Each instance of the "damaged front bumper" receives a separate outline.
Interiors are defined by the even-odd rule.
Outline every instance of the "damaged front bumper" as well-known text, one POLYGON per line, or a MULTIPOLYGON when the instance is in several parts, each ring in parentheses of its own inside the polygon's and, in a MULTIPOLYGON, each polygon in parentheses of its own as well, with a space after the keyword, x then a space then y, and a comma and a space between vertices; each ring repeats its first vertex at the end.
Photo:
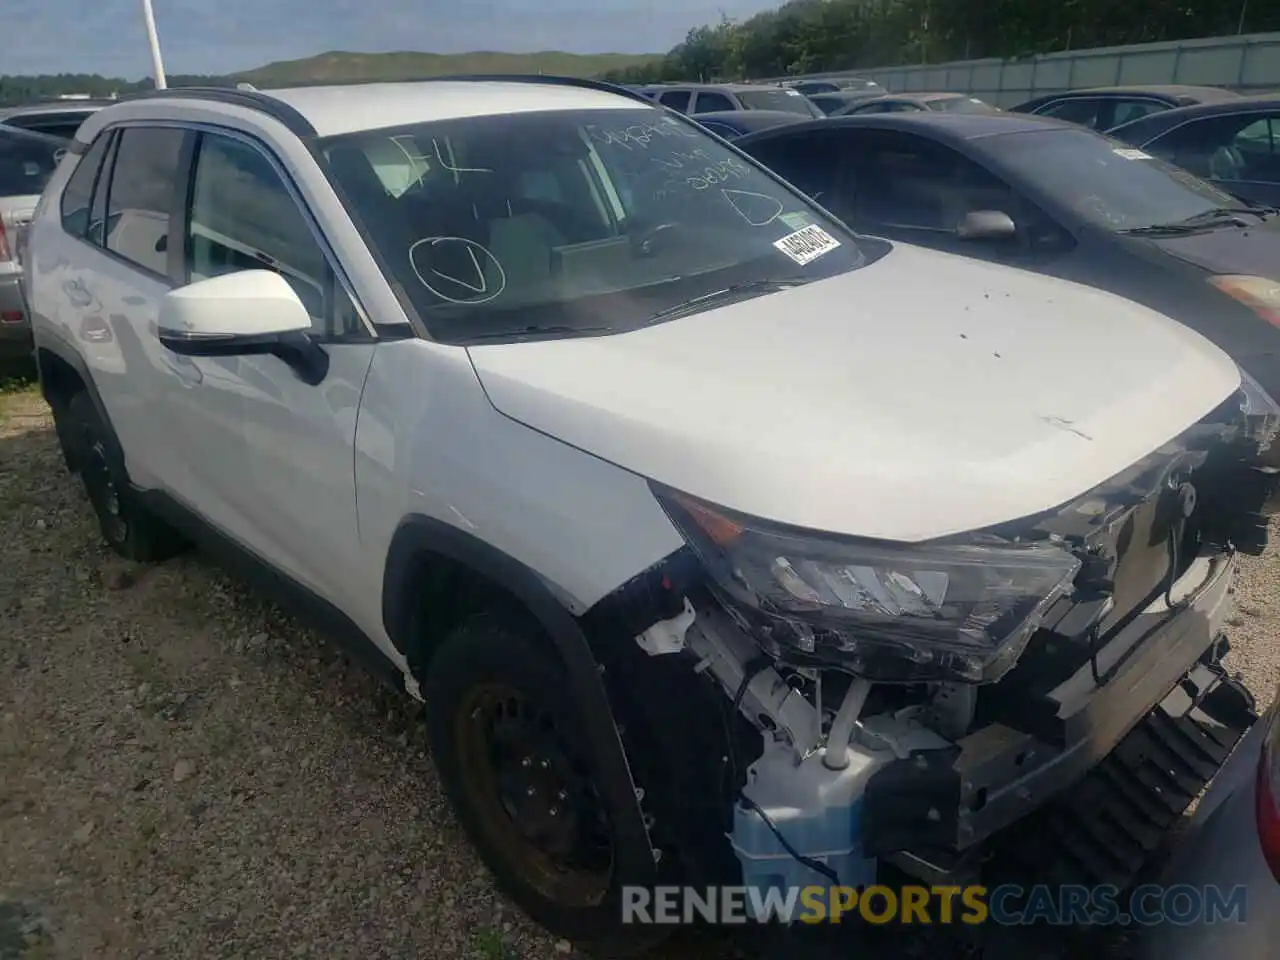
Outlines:
POLYGON ((1197 558, 1174 586, 1172 611, 1164 596, 1152 603, 1097 652, 1097 658, 1112 674, 1103 684, 1095 681, 1093 665, 1085 664, 1048 693, 1055 704, 1063 742, 1053 743, 997 722, 963 737, 947 750, 920 751, 886 766, 869 780, 864 801, 864 845, 868 854, 890 855, 911 873, 930 874, 955 868, 963 853, 1019 820, 1089 772, 1204 659, 1221 635, 1231 612, 1235 561, 1231 553, 1197 558))

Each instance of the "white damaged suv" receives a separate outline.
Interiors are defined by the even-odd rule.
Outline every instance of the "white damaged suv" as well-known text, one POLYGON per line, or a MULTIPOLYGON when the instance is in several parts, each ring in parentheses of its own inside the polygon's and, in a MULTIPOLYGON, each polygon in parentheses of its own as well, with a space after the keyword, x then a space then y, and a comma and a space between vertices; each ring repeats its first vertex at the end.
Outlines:
MULTIPOLYGON (((1266 460, 1277 408, 1216 347, 1150 309, 1071 283, 854 234, 770 172, 684 118, 609 85, 547 78, 454 78, 427 82, 277 90, 170 89, 105 108, 86 121, 46 192, 29 233, 27 273, 39 368, 69 469, 81 475, 108 542, 127 558, 159 561, 191 540, 216 547, 308 610, 426 709, 437 767, 461 820, 503 889, 550 929, 606 952, 641 947, 656 933, 622 925, 623 887, 669 882, 743 884, 756 891, 813 883, 859 885, 892 868, 935 879, 960 876, 1108 762, 1142 780, 1123 743, 1210 712, 1222 731, 1247 724, 1251 704, 1219 667, 1237 550, 1262 550, 1274 476, 1266 460)), ((1154 813, 1109 819, 1107 845, 1149 851, 1154 813)), ((1205 782, 1235 739, 1226 732, 1196 754, 1187 790, 1205 782)), ((1187 765, 1172 739, 1160 762, 1187 765)))

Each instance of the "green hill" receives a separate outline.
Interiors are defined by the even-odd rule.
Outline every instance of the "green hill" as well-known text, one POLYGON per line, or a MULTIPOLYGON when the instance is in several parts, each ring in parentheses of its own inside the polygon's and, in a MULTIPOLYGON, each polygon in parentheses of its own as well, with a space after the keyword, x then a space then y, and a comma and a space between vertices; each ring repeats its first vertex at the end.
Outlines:
POLYGON ((264 88, 291 85, 344 82, 403 80, 451 74, 542 74, 582 77, 597 77, 608 71, 640 67, 661 59, 661 55, 634 55, 609 53, 584 55, 553 51, 522 54, 483 51, 455 54, 404 52, 374 54, 332 51, 303 59, 277 62, 236 74, 235 78, 264 88))

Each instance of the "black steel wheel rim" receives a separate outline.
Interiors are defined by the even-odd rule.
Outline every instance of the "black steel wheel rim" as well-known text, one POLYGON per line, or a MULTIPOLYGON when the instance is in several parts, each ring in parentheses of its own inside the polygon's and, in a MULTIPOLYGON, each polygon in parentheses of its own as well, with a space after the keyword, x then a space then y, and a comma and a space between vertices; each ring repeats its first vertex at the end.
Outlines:
POLYGON ((522 878, 547 898, 565 907, 590 908, 602 903, 611 885, 613 869, 613 838, 603 802, 587 767, 551 713, 514 685, 485 682, 467 692, 455 717, 455 736, 463 784, 484 829, 511 860, 522 878))
POLYGON ((83 477, 87 492, 98 516, 105 536, 113 543, 122 543, 128 538, 128 526, 123 514, 120 492, 115 482, 108 462, 104 442, 89 435, 86 444, 88 453, 83 473, 83 477))

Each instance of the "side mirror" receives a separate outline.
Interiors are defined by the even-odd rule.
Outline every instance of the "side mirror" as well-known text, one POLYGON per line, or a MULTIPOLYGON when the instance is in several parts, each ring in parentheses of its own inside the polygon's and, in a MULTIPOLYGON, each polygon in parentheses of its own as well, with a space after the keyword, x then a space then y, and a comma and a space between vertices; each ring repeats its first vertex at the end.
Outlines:
POLYGON ((277 273, 265 270, 246 270, 215 277, 172 290, 161 301, 156 331, 162 346, 177 354, 204 357, 255 355, 275 355, 292 367, 303 381, 314 386, 323 380, 328 370, 329 357, 311 337, 312 320, 296 291, 277 273))
POLYGON ((996 210, 969 211, 957 226, 956 234, 960 239, 971 240, 1006 240, 1017 236, 1017 228, 1014 222, 1006 213, 996 210))

